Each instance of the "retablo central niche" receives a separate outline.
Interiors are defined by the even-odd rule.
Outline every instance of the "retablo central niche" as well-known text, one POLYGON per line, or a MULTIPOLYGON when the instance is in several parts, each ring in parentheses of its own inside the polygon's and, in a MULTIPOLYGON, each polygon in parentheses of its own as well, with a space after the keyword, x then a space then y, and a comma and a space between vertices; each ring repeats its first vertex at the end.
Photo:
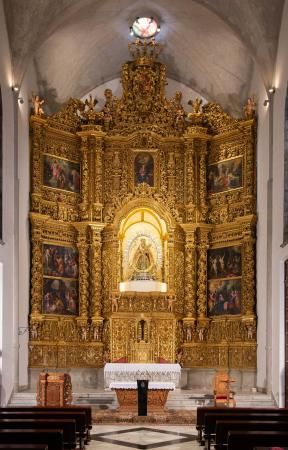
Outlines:
POLYGON ((102 111, 91 96, 84 101, 71 98, 54 116, 45 116, 34 98, 34 112, 31 116, 32 156, 31 210, 31 293, 29 359, 29 367, 102 367, 105 361, 177 361, 187 368, 213 368, 256 369, 255 260, 256 189, 255 176, 255 102, 250 99, 244 109, 245 118, 234 119, 217 104, 196 99, 189 101, 190 113, 183 108, 181 91, 170 98, 165 97, 166 66, 157 60, 161 48, 154 39, 135 42, 129 45, 132 58, 122 66, 122 97, 115 97, 110 89, 104 90, 105 104, 102 111))

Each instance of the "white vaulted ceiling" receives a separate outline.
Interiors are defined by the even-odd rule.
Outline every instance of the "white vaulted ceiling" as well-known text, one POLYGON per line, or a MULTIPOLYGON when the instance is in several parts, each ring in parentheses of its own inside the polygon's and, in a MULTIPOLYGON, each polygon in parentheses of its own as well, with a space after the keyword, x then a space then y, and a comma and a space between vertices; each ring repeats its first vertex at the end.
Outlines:
POLYGON ((157 39, 164 44, 164 49, 159 59, 167 64, 167 77, 183 83, 209 100, 218 101, 224 108, 238 114, 249 93, 250 82, 256 70, 267 88, 272 82, 283 3, 283 0, 176 0, 80 0, 4 0, 8 31, 11 47, 15 82, 20 84, 29 64, 33 64, 36 70, 38 85, 40 91, 54 110, 69 97, 81 97, 96 87, 119 76, 122 63, 129 59, 127 44, 130 39, 129 26, 136 16, 143 15, 155 16, 161 24, 161 32, 157 39))

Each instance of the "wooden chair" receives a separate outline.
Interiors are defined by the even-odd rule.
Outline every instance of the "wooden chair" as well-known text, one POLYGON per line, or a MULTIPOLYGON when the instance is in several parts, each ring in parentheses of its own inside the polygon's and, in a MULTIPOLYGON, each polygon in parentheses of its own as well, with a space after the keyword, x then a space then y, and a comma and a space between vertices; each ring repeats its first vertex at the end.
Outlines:
POLYGON ((224 406, 231 407, 229 406, 235 407, 236 403, 234 397, 235 392, 230 389, 230 383, 234 382, 235 380, 230 379, 228 373, 224 371, 220 371, 216 373, 214 380, 214 398, 215 406, 224 406))

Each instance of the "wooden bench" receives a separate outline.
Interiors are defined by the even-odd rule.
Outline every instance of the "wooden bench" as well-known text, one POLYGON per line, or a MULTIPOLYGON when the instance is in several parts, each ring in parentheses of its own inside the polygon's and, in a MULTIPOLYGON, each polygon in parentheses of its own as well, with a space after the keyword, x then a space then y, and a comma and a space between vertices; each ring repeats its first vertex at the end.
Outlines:
POLYGON ((3 444, 30 444, 45 443, 49 450, 63 450, 63 434, 62 430, 56 428, 52 430, 40 429, 28 429, 30 430, 22 429, 0 429, 0 443, 3 444))
POLYGON ((15 429, 19 428, 24 429, 53 429, 57 428, 63 430, 63 438, 64 448, 70 450, 75 449, 76 445, 76 421, 73 419, 64 419, 60 418, 56 419, 20 419, 10 418, 2 419, 0 416, 0 429, 15 429))
POLYGON ((275 421, 267 420, 257 421, 253 420, 233 421, 228 420, 222 421, 217 420, 216 425, 216 432, 214 448, 218 450, 223 450, 227 448, 228 436, 229 431, 241 431, 239 430, 248 431, 286 431, 288 427, 288 416, 286 421, 275 421))
POLYGON ((2 407, 0 410, 0 419, 20 419, 54 419, 52 420, 70 419, 75 420, 76 424, 76 434, 78 438, 80 448, 83 449, 85 440, 87 436, 86 427, 86 416, 84 411, 74 411, 70 410, 60 411, 50 411, 43 408, 36 411, 30 411, 25 409, 18 411, 18 408, 7 408, 4 412, 2 407))
POLYGON ((210 450, 211 441, 215 439, 216 422, 221 420, 240 421, 244 421, 253 420, 258 421, 267 420, 278 421, 284 420, 284 421, 288 420, 288 410, 280 410, 274 409, 273 412, 266 412, 266 413, 261 410, 252 410, 246 413, 241 412, 230 414, 228 420, 228 414, 223 412, 220 413, 212 412, 205 415, 204 433, 205 443, 206 449, 210 450))
POLYGON ((86 434, 85 443, 88 443, 90 440, 90 431, 92 428, 92 410, 90 406, 84 405, 79 406, 77 405, 68 405, 70 406, 60 407, 44 407, 38 406, 32 407, 34 406, 28 407, 30 406, 10 407, 6 407, 0 408, 0 411, 8 411, 12 410, 17 411, 50 411, 65 412, 70 410, 74 411, 85 412, 86 418, 86 434))
POLYGON ((228 434, 227 450, 254 450, 255 447, 260 446, 270 447, 275 446, 287 446, 288 438, 288 431, 245 431, 230 431, 228 434))
POLYGON ((197 408, 196 429, 198 432, 198 440, 201 444, 202 442, 202 436, 204 428, 204 425, 205 415, 210 412, 221 412, 229 414, 232 413, 240 411, 241 412, 249 412, 252 410, 267 412, 275 410, 280 410, 277 408, 260 408, 242 407, 238 407, 232 408, 226 407, 205 406, 197 408))
POLYGON ((48 450, 48 446, 45 444, 0 444, 0 450, 6 450, 10 449, 17 450, 48 450))

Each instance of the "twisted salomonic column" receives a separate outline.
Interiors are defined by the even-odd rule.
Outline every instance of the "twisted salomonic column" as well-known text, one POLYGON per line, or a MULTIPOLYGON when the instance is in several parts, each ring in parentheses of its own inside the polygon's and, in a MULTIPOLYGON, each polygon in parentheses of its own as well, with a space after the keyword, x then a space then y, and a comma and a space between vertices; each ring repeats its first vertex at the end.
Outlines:
POLYGON ((190 139, 185 142, 185 174, 186 196, 186 218, 187 222, 195 222, 195 201, 196 203, 195 194, 196 191, 195 186, 195 175, 194 152, 194 140, 190 139))
POLYGON ((199 318, 205 318, 207 315, 207 251, 209 247, 209 241, 208 239, 210 228, 209 226, 202 226, 198 231, 198 241, 197 246, 198 260, 197 283, 197 313, 199 318))
POLYGON ((101 303, 102 295, 102 240, 101 233, 104 226, 99 224, 90 225, 90 234, 91 238, 90 251, 90 262, 92 270, 91 271, 91 315, 92 319, 96 319, 101 316, 102 308, 102 301, 101 303))
POLYGON ((195 226, 191 225, 183 224, 182 227, 184 228, 186 236, 185 249, 185 294, 184 311, 185 317, 188 317, 196 319, 196 253, 195 230, 195 226))
POLYGON ((77 246, 79 253, 79 319, 88 319, 88 309, 89 305, 88 303, 89 287, 88 254, 87 231, 87 225, 79 223, 80 224, 74 224, 78 232, 77 242, 77 246))
POLYGON ((207 148, 207 142, 201 140, 198 144, 198 151, 199 173, 198 198, 198 222, 204 222, 206 221, 208 209, 207 204, 207 177, 206 170, 207 148))
POLYGON ((243 313, 246 315, 253 316, 255 313, 255 239, 253 227, 248 226, 243 235, 243 244, 244 266, 244 273, 242 279, 244 283, 243 296, 243 313))
POLYGON ((32 258, 31 281, 31 311, 32 315, 36 315, 41 314, 42 296, 42 285, 43 281, 42 276, 43 258, 42 253, 42 222, 38 221, 31 213, 32 233, 32 258))
POLYGON ((80 206, 80 215, 82 220, 87 220, 89 216, 88 210, 89 206, 89 176, 88 153, 88 139, 87 135, 81 135, 81 151, 82 155, 81 168, 81 190, 82 200, 80 206))

